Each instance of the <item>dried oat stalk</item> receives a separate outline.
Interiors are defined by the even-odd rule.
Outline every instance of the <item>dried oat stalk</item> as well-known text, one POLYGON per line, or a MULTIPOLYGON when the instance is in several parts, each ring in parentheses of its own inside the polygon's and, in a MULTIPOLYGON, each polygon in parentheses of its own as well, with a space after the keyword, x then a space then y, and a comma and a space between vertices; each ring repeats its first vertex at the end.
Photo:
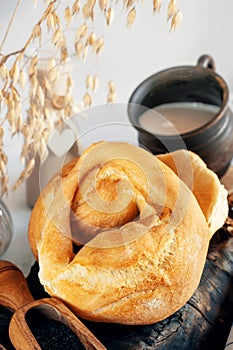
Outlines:
POLYGON ((112 104, 113 103, 115 102, 116 98, 116 88, 113 82, 111 81, 109 81, 108 86, 107 102, 112 104))
POLYGON ((159 12, 162 4, 162 0, 153 0, 153 8, 154 12, 159 12))
MULTIPOLYGON (((59 0, 44 0, 45 5, 44 12, 33 28, 22 48, 4 55, 2 51, 10 28, 22 0, 18 0, 0 47, 0 109, 1 113, 0 126, 0 194, 7 193, 9 188, 8 163, 7 157, 4 147, 5 128, 9 128, 13 138, 17 133, 22 136, 24 141, 19 156, 24 166, 23 170, 14 186, 15 189, 30 175, 34 167, 35 159, 38 155, 43 162, 48 154, 47 145, 48 139, 55 127, 61 126, 65 119, 77 112, 77 105, 86 108, 92 105, 93 95, 99 87, 99 80, 97 75, 88 74, 83 83, 87 90, 80 101, 76 101, 74 94, 74 79, 71 75, 67 76, 65 93, 58 95, 54 92, 61 76, 59 67, 66 63, 72 50, 76 52, 77 59, 85 62, 89 54, 101 55, 104 48, 104 34, 95 31, 95 20, 99 18, 99 11, 107 29, 114 21, 115 8, 121 5, 119 1, 114 2, 107 0, 69 0, 65 3, 59 0), (45 38, 50 41, 49 46, 56 48, 60 58, 50 60, 42 76, 40 68, 40 59, 38 51, 43 43, 45 38), (69 49, 67 42, 68 27, 76 28, 73 43, 73 48, 69 49), (29 86, 29 93, 27 111, 26 115, 22 113, 23 105, 23 90, 29 86), (25 58, 32 46, 36 48, 33 55, 25 62, 25 58)), ((167 18, 170 23, 170 30, 175 30, 183 18, 175 0, 168 0, 167 18)), ((135 21, 138 3, 134 0, 123 0, 121 8, 126 17, 126 26, 131 27, 135 21)), ((114 103, 116 99, 116 87, 110 80, 107 91, 107 103, 114 103)), ((162 0, 152 0, 153 12, 159 12, 163 2, 162 0)), ((33 0, 35 7, 37 1, 33 0)))
POLYGON ((178 8, 176 0, 170 0, 168 5, 167 12, 167 20, 170 21, 170 31, 174 30, 179 26, 183 19, 182 13, 181 12, 178 8))

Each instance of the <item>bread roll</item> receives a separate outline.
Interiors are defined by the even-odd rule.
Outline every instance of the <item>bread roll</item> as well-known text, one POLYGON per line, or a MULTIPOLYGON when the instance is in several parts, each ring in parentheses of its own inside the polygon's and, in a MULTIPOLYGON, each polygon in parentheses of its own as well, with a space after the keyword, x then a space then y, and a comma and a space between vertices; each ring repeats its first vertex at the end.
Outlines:
POLYGON ((145 150, 127 143, 102 142, 93 145, 86 150, 81 157, 66 165, 61 174, 57 174, 44 189, 32 212, 29 227, 29 240, 40 267, 39 278, 46 291, 52 296, 58 297, 68 304, 78 316, 95 321, 129 324, 150 324, 161 320, 172 314, 187 302, 199 284, 203 269, 210 239, 210 230, 203 213, 193 193, 183 181, 168 166, 145 150), (79 245, 81 249, 76 253, 74 247, 79 245))

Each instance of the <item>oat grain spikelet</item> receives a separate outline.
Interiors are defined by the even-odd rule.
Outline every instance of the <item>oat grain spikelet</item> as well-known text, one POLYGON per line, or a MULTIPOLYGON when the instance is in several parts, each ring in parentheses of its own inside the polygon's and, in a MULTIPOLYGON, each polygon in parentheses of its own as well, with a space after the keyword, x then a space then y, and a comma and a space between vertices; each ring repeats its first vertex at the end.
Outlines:
MULTIPOLYGON (((123 14, 126 18, 126 26, 131 27, 135 21, 139 3, 134 0, 113 1, 105 0, 67 0, 65 3, 59 0, 44 0, 44 11, 39 19, 34 25, 24 44, 20 49, 4 55, 3 50, 6 39, 12 23, 22 0, 18 0, 0 46, 0 109, 1 113, 0 128, 0 195, 9 191, 8 161, 4 145, 4 128, 10 128, 10 132, 13 138, 16 134, 23 136, 23 143, 19 158, 25 166, 14 186, 15 190, 33 171, 37 155, 43 162, 48 155, 47 144, 50 135, 55 127, 61 127, 64 121, 77 111, 77 105, 85 108, 91 106, 93 95, 99 87, 99 80, 97 75, 88 74, 84 83, 86 91, 81 100, 77 102, 73 94, 74 79, 71 75, 67 76, 65 97, 54 94, 54 90, 60 78, 60 67, 66 63, 72 52, 76 52, 76 58, 82 62, 86 61, 89 54, 101 55, 105 42, 103 33, 97 31, 96 21, 102 20, 106 28, 110 27, 114 21, 114 14, 117 7, 121 6, 123 14), (49 40, 49 45, 56 49, 59 58, 50 60, 45 74, 41 78, 38 66, 40 61, 39 52, 45 40, 49 40), (22 106, 24 102, 23 92, 26 87, 29 87, 29 97, 25 100, 28 104, 26 116, 22 112, 22 106), (71 27, 75 29, 75 33, 72 48, 68 47, 67 36, 71 27), (33 55, 28 54, 32 47, 34 48, 33 55), (54 120, 54 110, 56 116, 54 120)), ((182 15, 176 4, 176 0, 152 0, 153 13, 158 12, 164 3, 167 8, 167 19, 170 23, 170 30, 175 30, 182 20, 182 15)), ((107 91, 107 103, 114 103, 116 99, 116 87, 110 80, 107 91)), ((33 0, 35 8, 37 2, 33 0)))

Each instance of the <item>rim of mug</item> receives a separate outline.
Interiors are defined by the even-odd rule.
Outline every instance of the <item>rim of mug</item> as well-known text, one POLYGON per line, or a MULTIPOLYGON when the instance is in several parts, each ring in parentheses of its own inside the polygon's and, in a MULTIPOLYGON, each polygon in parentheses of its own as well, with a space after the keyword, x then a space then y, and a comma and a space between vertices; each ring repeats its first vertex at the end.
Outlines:
POLYGON ((206 130, 218 123, 222 118, 226 111, 228 107, 229 99, 229 89, 227 84, 224 78, 213 70, 212 68, 204 67, 196 65, 183 65, 181 66, 177 66, 165 69, 150 75, 146 78, 135 88, 131 94, 128 102, 128 106, 127 110, 129 119, 132 125, 141 133, 145 133, 160 138, 161 140, 166 139, 172 140, 177 138, 177 136, 182 136, 182 138, 187 138, 192 137, 198 134, 202 131, 206 130), (138 121, 139 117, 135 118, 130 111, 132 107, 131 105, 143 107, 146 109, 150 109, 149 107, 138 104, 133 101, 136 94, 141 90, 143 85, 147 84, 152 81, 157 77, 168 72, 175 71, 179 71, 186 70, 191 69, 198 71, 207 71, 215 80, 222 89, 223 93, 223 96, 219 111, 213 118, 206 123, 199 127, 193 130, 183 133, 176 135, 170 135, 158 134, 152 133, 144 129, 139 125, 138 121), (135 125, 135 120, 137 122, 135 125))

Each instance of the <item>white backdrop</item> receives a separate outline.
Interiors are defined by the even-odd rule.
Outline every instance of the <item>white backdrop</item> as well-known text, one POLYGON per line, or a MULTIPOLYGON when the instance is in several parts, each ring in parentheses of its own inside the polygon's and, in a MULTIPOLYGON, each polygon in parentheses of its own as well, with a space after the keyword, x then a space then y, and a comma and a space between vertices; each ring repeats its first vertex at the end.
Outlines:
MULTIPOLYGON (((126 19, 119 4, 112 27, 108 30, 98 22, 96 27, 105 33, 105 47, 102 55, 98 59, 94 59, 79 67, 75 78, 77 85, 80 78, 87 73, 98 73, 102 82, 101 90, 96 96, 94 103, 101 104, 105 102, 105 83, 111 78, 116 85, 118 93, 117 102, 126 102, 131 92, 138 83, 149 75, 161 69, 180 64, 195 64, 199 56, 205 53, 212 55, 216 62, 217 70, 228 82, 232 90, 233 86, 233 28, 232 24, 233 0, 176 0, 183 14, 183 22, 175 32, 170 33, 168 24, 166 20, 166 11, 168 0, 163 0, 160 13, 152 15, 152 0, 144 0, 144 4, 137 5, 137 15, 133 28, 127 29, 125 25, 126 19)), ((24 42, 28 35, 30 30, 41 12, 43 0, 39 0, 35 11, 32 0, 23 0, 4 49, 4 53, 9 50, 19 48, 24 42)), ((4 33, 4 29, 16 4, 16 0, 0 0, 0 39, 4 33)), ((64 5, 69 1, 63 1, 64 5)))

